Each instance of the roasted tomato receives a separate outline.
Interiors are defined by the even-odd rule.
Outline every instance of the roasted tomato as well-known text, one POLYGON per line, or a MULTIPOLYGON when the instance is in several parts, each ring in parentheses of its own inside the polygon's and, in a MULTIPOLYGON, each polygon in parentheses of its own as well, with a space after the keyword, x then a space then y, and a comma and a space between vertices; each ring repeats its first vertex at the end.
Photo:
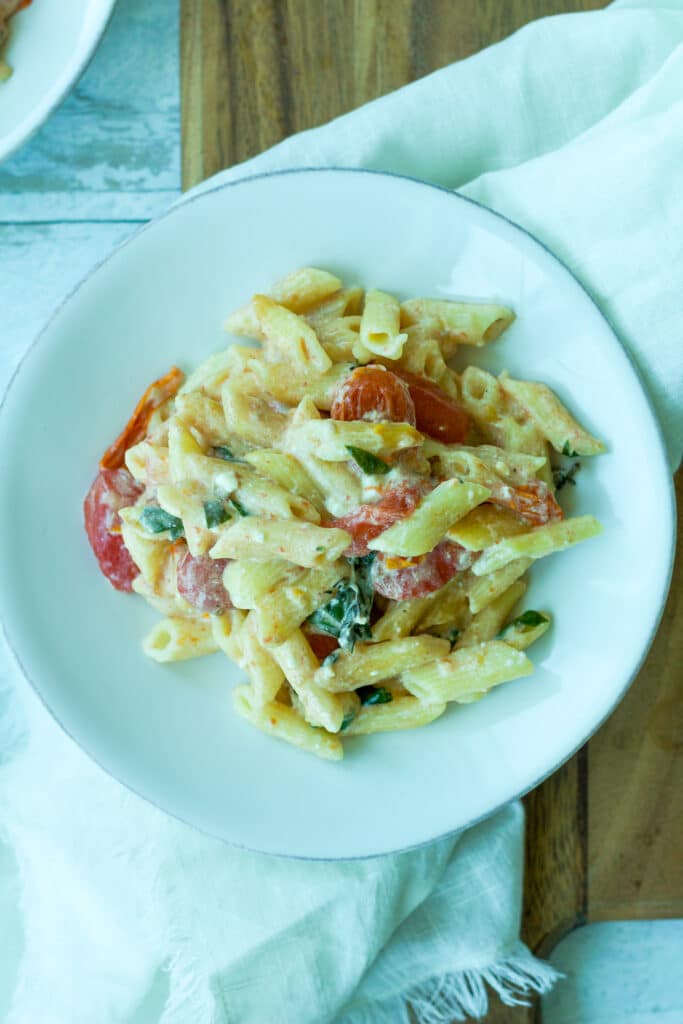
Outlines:
POLYGON ((530 480, 525 485, 514 487, 503 484, 493 489, 490 499, 491 503, 511 510, 531 526, 540 526, 552 521, 562 520, 563 516, 563 510, 546 484, 540 480, 530 480))
POLYGON ((91 546, 103 573, 117 590, 131 591, 133 582, 139 572, 123 542, 120 525, 119 510, 135 503, 143 490, 126 468, 101 470, 92 485, 84 502, 85 527, 91 546))
POLYGON ((177 566, 177 590, 187 602, 200 611, 215 614, 220 614, 232 607, 229 594, 223 584, 223 573, 229 559, 213 559, 208 556, 192 556, 188 550, 177 566))
POLYGON ((321 662, 330 654, 339 647, 338 640, 334 637, 328 634, 317 632, 307 628, 304 631, 308 642, 314 654, 321 662))
POLYGON ((459 545, 448 541, 443 541, 427 554, 416 559, 398 559, 388 555, 378 553, 373 565, 372 582, 376 592, 392 600, 402 601, 425 596, 441 588, 457 573, 470 567, 474 560, 474 555, 459 545))
POLYGON ((423 496, 424 490, 419 486, 405 483, 387 491, 379 501, 373 504, 364 504, 346 515, 332 520, 328 525, 346 530, 353 538, 352 545, 344 552, 348 557, 368 554, 368 542, 382 533, 397 521, 406 517, 413 511, 423 496))
POLYGON ((460 404, 432 381, 418 375, 402 371, 396 372, 408 386, 415 411, 415 425, 419 431, 434 439, 446 444, 463 443, 469 428, 469 417, 460 404))
POLYGON ((377 365, 367 365, 356 369, 343 381, 336 392, 331 409, 331 418, 338 420, 362 420, 385 421, 407 423, 414 426, 416 422, 415 410, 408 387, 396 374, 377 365))

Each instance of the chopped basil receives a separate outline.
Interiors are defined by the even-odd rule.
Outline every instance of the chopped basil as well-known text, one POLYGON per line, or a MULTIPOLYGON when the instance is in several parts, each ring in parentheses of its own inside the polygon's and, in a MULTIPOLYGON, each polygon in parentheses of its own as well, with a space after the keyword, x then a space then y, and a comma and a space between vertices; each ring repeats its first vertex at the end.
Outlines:
POLYGON ((575 457, 579 454, 572 449, 568 441, 566 441, 562 449, 562 454, 568 457, 575 457))
POLYGON ((384 474, 388 473, 391 469, 390 465, 372 453, 364 449, 349 445, 346 447, 352 458, 365 474, 373 475, 384 474))
POLYGON ((553 480, 556 490, 561 490, 567 483, 574 487, 576 483, 575 477, 581 468, 581 463, 577 461, 567 469, 559 468, 553 470, 553 480))
POLYGON ((352 570, 351 578, 339 580, 331 590, 331 597, 329 601, 310 615, 307 621, 317 629, 338 639, 340 648, 352 651, 357 641, 371 639, 370 616, 374 595, 370 579, 370 575, 374 553, 366 556, 348 559, 352 570))
POLYGON ((453 628, 446 633, 446 639, 451 643, 451 649, 453 648, 460 634, 460 630, 456 628, 453 628))
POLYGON ((356 715, 354 711, 350 711, 345 714, 343 718, 342 723, 340 727, 340 732, 343 732, 352 722, 355 719, 356 715))
POLYGON ((213 456, 226 461, 235 461, 235 457, 232 451, 226 446, 218 445, 212 447, 211 451, 213 456))
POLYGON ((229 500, 230 503, 238 513, 241 517, 246 517, 250 515, 249 511, 242 504, 237 498, 231 497, 229 500))
POLYGON ((358 689, 356 692, 363 706, 382 704, 391 702, 393 699, 391 692, 382 687, 365 686, 358 689))
POLYGON ((231 517, 230 513, 225 506, 224 502, 218 499, 205 501, 203 506, 207 528, 211 529, 216 527, 230 519, 231 517))
POLYGON ((518 627, 524 632, 535 628, 549 621, 548 617, 532 609, 526 611, 509 623, 500 633, 498 637, 503 637, 508 630, 514 627, 518 627))
POLYGON ((158 506, 146 506, 141 514, 140 521, 146 530, 151 533, 159 533, 168 531, 171 540, 173 541, 184 535, 184 531, 182 519, 170 514, 158 506))

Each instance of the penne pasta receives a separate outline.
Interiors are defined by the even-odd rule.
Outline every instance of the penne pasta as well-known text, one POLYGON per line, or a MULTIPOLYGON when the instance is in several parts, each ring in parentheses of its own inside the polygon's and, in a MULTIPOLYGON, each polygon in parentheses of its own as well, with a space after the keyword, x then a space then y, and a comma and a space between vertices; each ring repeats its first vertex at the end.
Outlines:
POLYGON ((512 583, 510 587, 488 604, 480 612, 473 616, 467 627, 458 634, 455 647, 459 648, 478 644, 496 638, 514 606, 522 597, 526 591, 526 584, 520 579, 512 583))
POLYGON ((185 381, 175 367, 145 390, 122 434, 107 450, 84 507, 89 538, 103 572, 118 589, 134 591, 164 616, 143 641, 143 652, 161 664, 218 652, 232 660, 250 679, 232 692, 236 712, 253 727, 323 759, 342 759, 342 737, 424 726, 443 714, 448 702, 476 702, 491 688, 529 674, 533 667, 524 652, 551 627, 552 615, 530 609, 515 615, 533 561, 596 535, 601 527, 591 515, 566 519, 556 496, 549 449, 571 456, 599 454, 605 446, 578 423, 550 387, 469 365, 457 373, 447 363, 459 345, 485 346, 513 322, 515 313, 504 305, 426 298, 400 299, 387 292, 350 287, 324 268, 302 267, 277 281, 226 318, 226 331, 254 341, 232 344, 204 359, 185 381))
POLYGON ((393 360, 400 358, 407 338, 406 334, 400 332, 400 307, 398 301, 392 296, 377 290, 372 290, 366 293, 365 304, 360 324, 359 345, 358 351, 354 350, 354 355, 364 356, 366 352, 381 355, 393 360))
POLYGON ((258 637, 264 645, 277 645, 283 643, 315 610, 326 602, 333 587, 341 579, 348 577, 350 573, 348 565, 334 562, 326 564, 302 573, 288 585, 281 586, 260 598, 254 613, 258 637))
POLYGON ((236 688, 233 692, 233 701, 236 712, 253 726, 270 735, 309 752, 323 759, 336 761, 343 757, 343 746, 338 738, 308 724, 291 708, 278 702, 273 701, 260 706, 252 693, 252 687, 244 686, 236 688))
POLYGON ((447 641, 427 635, 409 637, 356 647, 353 652, 344 652, 330 665, 322 666, 315 674, 316 683, 321 687, 336 693, 352 689, 394 676, 406 669, 412 668, 448 653, 450 646, 447 641))
POLYGON ((278 646, 271 648, 271 654, 278 664, 301 702, 306 721, 311 725, 323 727, 333 734, 339 732, 344 720, 345 700, 340 696, 320 687, 314 679, 319 663, 301 630, 295 630, 285 642, 278 646))
POLYGON ((605 452, 605 446, 580 426, 552 391, 545 385, 540 383, 514 380, 504 373, 500 376, 500 383, 503 390, 525 409, 540 431, 557 452, 567 455, 593 456, 605 452))
POLYGON ((395 697, 390 703, 362 707, 345 731, 345 735, 367 735, 379 732, 416 728, 427 725, 442 715, 446 709, 446 704, 435 702, 430 704, 424 703, 411 696, 395 697))
POLYGON ((219 649, 213 635, 211 622, 178 618, 167 618, 156 624, 143 640, 143 651, 154 660, 161 663, 185 660, 213 653, 219 649))
POLYGON ((548 524, 527 533, 501 540, 483 553, 473 567, 474 574, 479 576, 497 571, 511 562, 520 558, 537 559, 598 535, 601 531, 601 526, 593 516, 587 515, 548 524))
POLYGON ((320 343, 312 327, 301 317, 265 296, 257 295, 251 301, 260 326, 261 332, 267 346, 278 353, 279 357, 290 361, 293 366, 304 371, 321 374, 328 370, 333 363, 320 343))
POLYGON ((517 580, 525 573, 532 563, 532 558, 515 558, 499 569, 479 576, 472 576, 466 588, 467 601, 472 614, 478 613, 503 593, 517 580))
POLYGON ((506 306, 488 303, 462 302, 447 300, 425 299, 413 299, 401 304, 401 322, 404 327, 426 320, 436 321, 442 336, 450 342, 480 346, 493 341, 511 324, 515 317, 514 312, 506 306))
POLYGON ((457 650, 446 656, 422 666, 401 673, 400 680, 408 690, 425 703, 454 701, 467 702, 475 695, 485 693, 493 687, 530 674, 533 670, 532 664, 524 654, 499 640, 493 640, 457 650))
POLYGON ((443 482, 424 498, 414 512, 368 543, 370 549, 402 556, 417 556, 430 552, 444 536, 451 525, 490 497, 490 491, 481 485, 462 483, 454 478, 443 482))
POLYGON ((212 558, 249 558, 266 561, 279 557, 294 564, 310 568, 326 562, 335 561, 350 544, 352 538, 346 531, 334 528, 326 528, 298 520, 277 520, 254 516, 249 517, 219 528, 217 540, 210 552, 212 558))
POLYGON ((422 435, 410 425, 402 423, 373 423, 362 421, 339 421, 328 419, 312 420, 297 428, 293 436, 293 442, 299 450, 309 451, 323 461, 348 461, 350 457, 349 448, 357 448, 372 454, 387 455, 417 446, 422 443, 422 435))

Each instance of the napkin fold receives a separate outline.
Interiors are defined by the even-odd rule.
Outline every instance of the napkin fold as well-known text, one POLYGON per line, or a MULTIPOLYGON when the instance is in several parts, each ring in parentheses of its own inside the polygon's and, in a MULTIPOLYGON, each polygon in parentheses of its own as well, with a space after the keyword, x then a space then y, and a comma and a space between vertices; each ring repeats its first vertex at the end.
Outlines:
MULTIPOLYGON (((406 997, 411 999, 420 1024, 436 1024, 486 1013, 486 982, 510 1004, 553 983, 553 970, 533 958, 519 940, 524 817, 517 803, 463 834, 402 854, 365 861, 327 863, 286 860, 233 849, 164 815, 103 774, 56 726, 2 651, 0 672, 0 1016, 8 1024, 92 1024, 185 1024, 189 1021, 216 1024, 407 1024, 406 997)), ((683 349, 678 338, 683 316, 683 191, 678 186, 683 154, 683 2, 622 0, 603 12, 555 17, 531 24, 504 42, 314 131, 297 136, 200 187, 254 173, 297 166, 358 166, 403 173, 461 191, 523 224, 561 256, 606 312, 645 380, 662 425, 672 468, 683 450, 683 349)))

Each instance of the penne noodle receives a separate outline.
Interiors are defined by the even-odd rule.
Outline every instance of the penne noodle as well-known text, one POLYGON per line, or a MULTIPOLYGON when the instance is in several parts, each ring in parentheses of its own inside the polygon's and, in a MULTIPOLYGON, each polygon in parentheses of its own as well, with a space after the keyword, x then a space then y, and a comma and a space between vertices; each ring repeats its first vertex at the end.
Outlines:
POLYGON ((473 567, 474 574, 479 576, 497 571, 516 559, 523 558, 537 559, 598 535, 603 530, 594 516, 586 515, 547 524, 527 533, 501 540, 483 553, 473 567))
POLYGON ((425 703, 454 701, 467 702, 474 696, 486 692, 493 687, 530 674, 533 670, 532 664, 524 654, 500 640, 492 640, 487 642, 456 650, 446 656, 417 668, 402 672, 400 678, 404 686, 413 694, 425 703))
POLYGON ((252 687, 245 686, 236 688, 233 692, 233 701, 236 712, 253 726, 268 734, 309 752, 323 759, 336 761, 343 759, 343 747, 341 741, 335 736, 308 724, 290 707, 275 701, 260 706, 252 692, 252 687))
POLYGON ((119 589, 132 589, 164 616, 143 640, 144 653, 161 664, 221 652, 250 678, 232 691, 236 713, 255 728, 323 759, 343 758, 342 737, 425 726, 444 713, 447 702, 476 702, 493 687, 529 674, 533 667, 524 652, 551 627, 551 612, 514 611, 528 588, 525 575, 535 560, 597 535, 601 528, 590 514, 566 519, 556 496, 550 450, 571 456, 600 454, 606 447, 579 424, 548 385, 494 374, 472 363, 456 373, 448 362, 460 345, 482 347, 495 340, 515 319, 511 309, 497 303, 414 297, 402 303, 387 291, 350 287, 328 270, 308 266, 293 270, 228 316, 225 330, 250 340, 210 354, 184 379, 175 367, 147 388, 126 428, 107 452, 84 506, 88 535, 103 571, 119 589), (468 441, 447 444, 432 435, 468 441))

